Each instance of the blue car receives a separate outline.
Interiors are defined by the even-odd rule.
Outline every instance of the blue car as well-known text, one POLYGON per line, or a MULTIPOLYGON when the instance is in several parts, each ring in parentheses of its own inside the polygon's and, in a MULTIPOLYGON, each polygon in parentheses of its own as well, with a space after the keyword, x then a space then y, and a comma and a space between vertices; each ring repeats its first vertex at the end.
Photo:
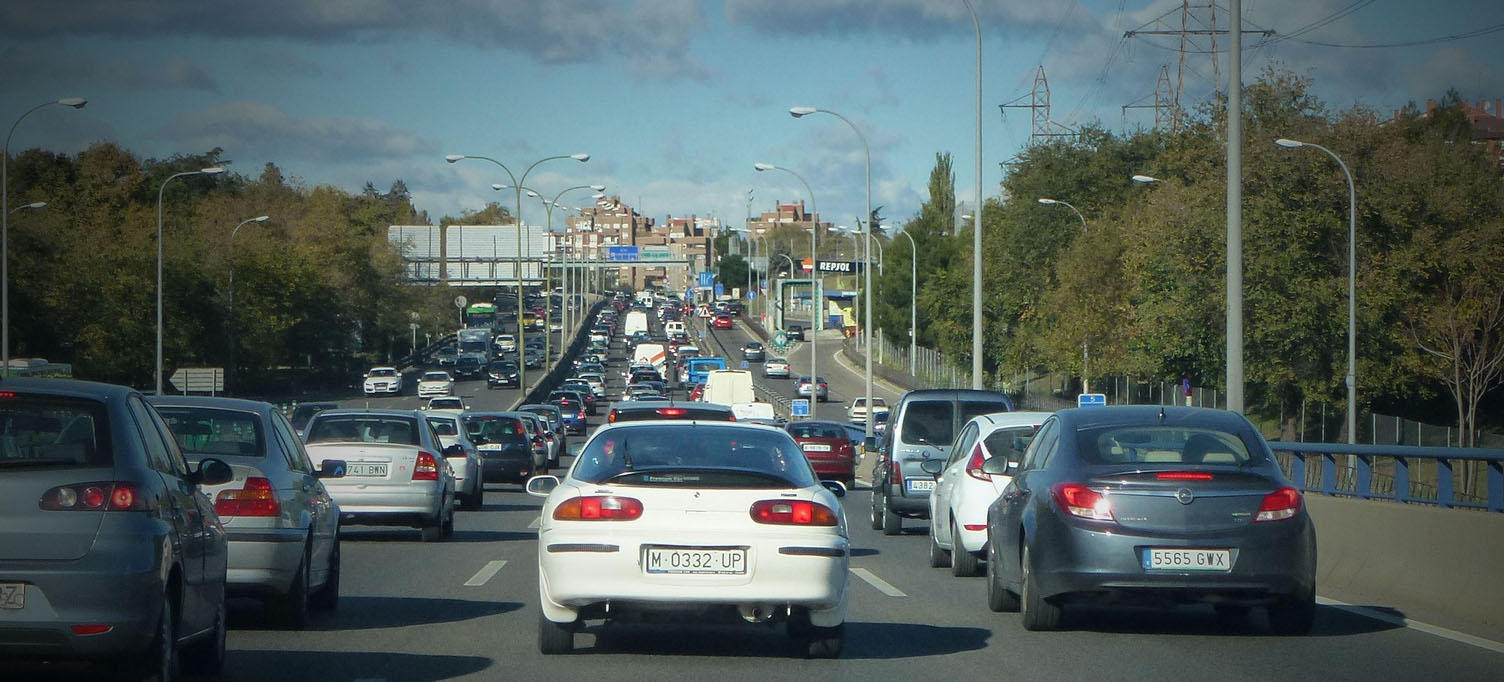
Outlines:
POLYGON ((561 397, 548 402, 560 408, 563 423, 567 429, 576 433, 584 433, 587 427, 586 418, 586 407, 581 401, 565 397, 561 397))

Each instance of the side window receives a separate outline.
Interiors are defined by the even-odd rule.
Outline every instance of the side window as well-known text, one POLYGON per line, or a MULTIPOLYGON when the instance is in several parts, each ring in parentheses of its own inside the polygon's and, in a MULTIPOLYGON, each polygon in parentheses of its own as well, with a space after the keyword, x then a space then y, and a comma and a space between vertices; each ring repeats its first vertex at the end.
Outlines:
POLYGON ((286 419, 279 413, 274 413, 272 420, 272 429, 288 461, 290 470, 310 475, 314 473, 312 465, 300 440, 295 435, 286 419))
POLYGON ((1039 455, 1040 459, 1038 464, 1038 468, 1043 469, 1047 468, 1054 456, 1060 450, 1060 435, 1058 427, 1055 433, 1052 433, 1050 440, 1041 450, 1039 455))
POLYGON ((165 474, 176 475, 177 473, 171 462, 171 457, 160 433, 153 422, 151 410, 139 397, 132 396, 127 401, 146 452, 148 464, 152 469, 165 474))
POLYGON ((974 424, 968 424, 961 434, 952 448, 946 463, 947 468, 948 467, 967 455, 975 442, 979 431, 978 427, 974 424))
POLYGON ((1048 450, 1052 450, 1057 438, 1058 421, 1052 418, 1042 427, 1039 435, 1035 437, 1024 454, 1021 469, 1026 471, 1040 468, 1047 457, 1040 454, 1048 450))

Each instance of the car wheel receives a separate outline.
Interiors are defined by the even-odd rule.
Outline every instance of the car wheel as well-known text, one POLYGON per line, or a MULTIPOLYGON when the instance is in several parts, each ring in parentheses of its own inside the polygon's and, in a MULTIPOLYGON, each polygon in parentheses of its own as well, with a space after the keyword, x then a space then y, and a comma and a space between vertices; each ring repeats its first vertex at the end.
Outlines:
POLYGON ((882 530, 884 535, 893 536, 901 535, 903 531, 902 518, 896 513, 892 511, 889 507, 886 494, 883 498, 883 526, 882 530))
POLYGON ((1273 632, 1280 635, 1301 635, 1308 634, 1314 625, 1315 607, 1315 592, 1313 588, 1281 599, 1267 609, 1270 626, 1273 632))
POLYGON ((176 645, 178 625, 171 598, 164 596, 155 635, 146 649, 132 659, 127 667, 127 677, 157 682, 174 682, 180 678, 180 662, 176 645))
POLYGON ((288 629, 301 630, 307 626, 309 617, 310 554, 306 546, 301 561, 296 572, 291 586, 286 594, 268 599, 267 609, 273 620, 288 629))
POLYGON ((951 556, 944 549, 939 546, 936 536, 935 528, 931 528, 929 535, 929 565, 933 568, 943 568, 949 566, 951 562, 951 556))
POLYGON ((222 596, 216 611, 214 630, 209 637, 184 649, 182 656, 182 665, 185 670, 195 675, 208 676, 217 674, 223 667, 226 657, 227 609, 222 596))
POLYGON ((468 509, 473 510, 481 510, 484 506, 484 485, 477 477, 477 482, 474 490, 469 497, 469 505, 468 509))
POLYGON ((978 559, 976 555, 966 550, 961 543, 957 527, 953 521, 951 525, 952 540, 951 563, 952 575, 956 577, 971 577, 978 575, 978 559))
POLYGON ((1052 603, 1039 594, 1038 586, 1034 584, 1032 561, 1029 548, 1024 547, 1021 564, 1022 579, 1021 590, 1021 613, 1024 629, 1034 631, 1057 629, 1061 623, 1062 607, 1052 603))
POLYGON ((436 542, 442 539, 442 519, 436 518, 421 527, 421 538, 422 542, 436 542))
POLYGON ((1019 610, 1019 597, 1004 586, 999 572, 1000 562, 995 546, 989 535, 988 544, 988 556, 986 564, 987 596, 987 601, 989 609, 994 612, 1010 612, 1019 610))
POLYGON ((881 496, 877 491, 878 483, 874 481, 874 489, 872 495, 872 502, 870 506, 870 522, 872 530, 882 530, 884 526, 884 519, 882 507, 881 496))
POLYGON ((844 636, 844 624, 831 627, 811 627, 807 649, 807 657, 812 658, 839 658, 842 652, 844 636))
POLYGON ((445 538, 451 537, 454 533, 454 527, 455 511, 453 506, 451 505, 446 513, 441 526, 441 535, 445 538))
POLYGON ((563 654, 572 652, 573 646, 575 623, 555 623, 540 614, 539 619, 538 645, 540 653, 547 655, 563 654))
POLYGON ((321 611, 334 611, 337 607, 339 598, 341 575, 341 550, 339 541, 336 537, 331 553, 327 576, 324 584, 311 596, 310 605, 313 609, 321 611))

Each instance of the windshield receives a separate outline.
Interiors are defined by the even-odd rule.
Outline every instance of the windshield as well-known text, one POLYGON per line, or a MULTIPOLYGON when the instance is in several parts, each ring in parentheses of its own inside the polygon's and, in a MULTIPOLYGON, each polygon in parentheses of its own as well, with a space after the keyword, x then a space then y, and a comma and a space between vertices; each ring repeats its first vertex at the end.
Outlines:
POLYGON ((446 373, 438 372, 424 374, 422 380, 425 381, 449 381, 450 377, 446 373))
POLYGON ((94 400, 77 398, 16 394, 8 399, 0 400, 0 467, 33 466, 108 466, 112 461, 109 437, 109 425, 104 405, 94 400))
POLYGON ((395 369, 387 368, 377 368, 372 370, 368 373, 370 377, 393 377, 398 375, 395 369))
POLYGON ((158 411, 170 428, 181 449, 187 454, 212 455, 226 455, 260 457, 265 455, 265 441, 260 419, 253 413, 202 407, 157 406, 158 411))
POLYGON ((1216 430, 1152 425, 1154 426, 1117 426, 1082 429, 1077 434, 1078 456, 1083 463, 1099 465, 1130 464, 1169 464, 1194 466, 1203 464, 1242 465, 1264 457, 1256 454, 1263 448, 1250 448, 1239 435, 1216 430))
POLYGON ((310 427, 306 440, 310 444, 324 442, 350 442, 380 444, 386 443, 412 445, 419 444, 417 423, 415 419, 392 416, 360 415, 324 415, 316 416, 310 427))
POLYGON ((572 477, 580 481, 599 483, 609 480, 625 485, 664 485, 676 487, 754 487, 758 488, 807 487, 817 484, 814 473, 799 447, 787 434, 762 429, 713 427, 684 423, 671 425, 656 423, 610 429, 592 439, 581 453, 572 477))

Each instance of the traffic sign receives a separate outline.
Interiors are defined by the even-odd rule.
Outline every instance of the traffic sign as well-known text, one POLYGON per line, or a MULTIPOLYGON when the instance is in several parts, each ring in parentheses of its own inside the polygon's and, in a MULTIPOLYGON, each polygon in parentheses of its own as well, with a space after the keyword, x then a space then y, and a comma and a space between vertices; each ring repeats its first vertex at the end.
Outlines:
POLYGON ((460 295, 454 298, 453 302, 456 308, 462 309, 465 308, 468 303, 467 297, 460 295))
POLYGON ((698 273, 698 281, 697 283, 699 287, 708 288, 712 286, 714 282, 714 273, 710 271, 702 271, 698 273))
POLYGON ((220 367, 200 367, 198 368, 181 368, 174 372, 169 379, 170 383, 181 392, 188 393, 194 392, 203 393, 220 393, 224 391, 224 369, 220 367))
POLYGON ((791 416, 796 417, 806 417, 810 416, 810 403, 809 399, 803 398, 793 399, 791 406, 791 416))
POLYGON ((607 260, 611 262, 632 261, 639 260, 638 247, 634 246, 607 246, 607 260))
POLYGON ((1105 407, 1107 403, 1105 394, 1097 393, 1083 393, 1078 396, 1078 407, 1105 407))
POLYGON ((644 246, 638 248, 638 255, 640 260, 649 261, 655 261, 670 260, 672 256, 669 248, 665 246, 644 246))
POLYGON ((717 283, 714 286, 714 294, 718 299, 725 294, 724 285, 717 283))
POLYGON ((749 368, 749 362, 746 360, 742 360, 740 363, 740 369, 744 370, 749 368))

